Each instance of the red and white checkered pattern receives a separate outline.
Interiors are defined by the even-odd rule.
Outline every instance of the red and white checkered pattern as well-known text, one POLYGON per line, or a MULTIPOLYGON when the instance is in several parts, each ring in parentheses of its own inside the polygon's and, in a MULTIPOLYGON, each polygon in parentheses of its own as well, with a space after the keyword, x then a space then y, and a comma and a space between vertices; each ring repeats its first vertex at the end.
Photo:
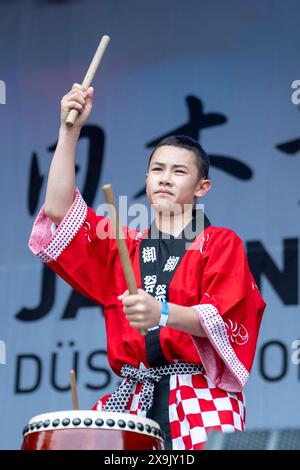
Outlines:
POLYGON ((203 444, 207 439, 207 434, 212 428, 224 432, 233 431, 243 431, 245 424, 245 412, 244 397, 242 392, 237 393, 227 392, 216 387, 213 384, 205 375, 200 374, 198 375, 191 375, 171 376, 170 381, 170 406, 169 411, 173 449, 182 450, 195 450, 203 448, 203 444))
MULTIPOLYGON (((181 375, 170 375, 170 382, 169 416, 172 438, 172 448, 175 450, 199 450, 203 448, 206 441, 208 432, 212 429, 224 432, 244 431, 245 427, 245 403, 244 396, 242 392, 235 393, 222 390, 214 386, 207 376, 200 374, 195 375, 189 374, 183 374, 181 375)), ((126 412, 143 416, 147 416, 140 409, 139 395, 142 385, 136 383, 130 397, 126 410, 126 412)), ((101 411, 104 404, 111 395, 107 395, 97 402, 93 409, 101 411)))

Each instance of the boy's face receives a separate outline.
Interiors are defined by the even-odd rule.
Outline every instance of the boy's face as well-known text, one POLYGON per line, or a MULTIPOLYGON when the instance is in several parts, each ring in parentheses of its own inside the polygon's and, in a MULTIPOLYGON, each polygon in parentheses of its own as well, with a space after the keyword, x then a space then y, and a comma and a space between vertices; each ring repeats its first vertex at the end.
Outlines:
POLYGON ((154 153, 151 160, 148 172, 146 175, 146 190, 149 202, 161 211, 174 210, 175 214, 182 210, 185 204, 193 204, 195 197, 202 197, 210 188, 211 184, 210 180, 198 179, 198 170, 193 152, 189 150, 169 145, 165 145, 158 148, 154 153))

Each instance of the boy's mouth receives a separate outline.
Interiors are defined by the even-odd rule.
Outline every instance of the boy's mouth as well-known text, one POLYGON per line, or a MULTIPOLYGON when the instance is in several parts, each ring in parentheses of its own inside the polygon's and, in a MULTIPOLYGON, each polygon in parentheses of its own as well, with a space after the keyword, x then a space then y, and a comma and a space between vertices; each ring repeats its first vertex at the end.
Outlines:
POLYGON ((162 194, 173 195, 173 193, 167 190, 159 190, 154 193, 158 194, 162 194))

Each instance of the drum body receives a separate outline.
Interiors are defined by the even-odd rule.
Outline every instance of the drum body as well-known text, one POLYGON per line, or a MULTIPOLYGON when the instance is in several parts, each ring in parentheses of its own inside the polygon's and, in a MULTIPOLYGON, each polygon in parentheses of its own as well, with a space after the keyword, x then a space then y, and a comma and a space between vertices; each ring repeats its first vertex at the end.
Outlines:
POLYGON ((158 423, 150 419, 135 415, 126 413, 117 413, 86 410, 71 410, 69 411, 52 412, 36 416, 30 420, 23 432, 23 439, 22 450, 164 450, 163 440, 164 442, 163 433, 158 423))

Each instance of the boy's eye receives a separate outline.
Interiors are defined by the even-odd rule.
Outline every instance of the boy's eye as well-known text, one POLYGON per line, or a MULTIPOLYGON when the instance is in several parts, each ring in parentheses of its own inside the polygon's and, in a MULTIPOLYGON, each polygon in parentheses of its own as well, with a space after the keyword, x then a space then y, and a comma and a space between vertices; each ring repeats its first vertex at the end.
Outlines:
MULTIPOLYGON (((187 173, 183 170, 178 169, 174 171, 176 172, 174 173, 179 174, 185 174, 187 173)), ((160 171, 163 169, 160 167, 154 167, 153 166, 152 171, 160 171)))

